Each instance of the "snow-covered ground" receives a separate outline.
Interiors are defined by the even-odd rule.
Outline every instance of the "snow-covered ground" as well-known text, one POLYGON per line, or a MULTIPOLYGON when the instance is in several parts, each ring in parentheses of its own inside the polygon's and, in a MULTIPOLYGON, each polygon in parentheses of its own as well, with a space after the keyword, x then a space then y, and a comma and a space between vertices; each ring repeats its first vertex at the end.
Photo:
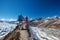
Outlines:
MULTIPOLYGON (((31 36, 37 40, 60 40, 60 29, 48 28, 42 28, 34 27, 30 26, 29 28, 30 30, 31 36)), ((0 39, 4 37, 6 35, 13 30, 14 30, 17 25, 15 24, 13 24, 5 22, 0 22, 0 39)))
POLYGON ((14 29, 16 26, 16 24, 12 24, 5 22, 0 22, 0 39, 4 37, 6 35, 13 30, 14 30, 14 29))
POLYGON ((42 28, 34 27, 30 26, 29 28, 30 30, 31 36, 37 40, 60 40, 60 30, 59 29, 47 28, 42 28))

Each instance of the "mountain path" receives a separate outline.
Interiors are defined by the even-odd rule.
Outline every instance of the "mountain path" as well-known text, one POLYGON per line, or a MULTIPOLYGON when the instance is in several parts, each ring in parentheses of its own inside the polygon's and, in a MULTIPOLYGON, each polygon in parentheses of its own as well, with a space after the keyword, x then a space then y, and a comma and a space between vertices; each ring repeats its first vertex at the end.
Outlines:
POLYGON ((20 40, 31 40, 29 39, 29 35, 27 31, 28 30, 21 30, 20 33, 20 40))

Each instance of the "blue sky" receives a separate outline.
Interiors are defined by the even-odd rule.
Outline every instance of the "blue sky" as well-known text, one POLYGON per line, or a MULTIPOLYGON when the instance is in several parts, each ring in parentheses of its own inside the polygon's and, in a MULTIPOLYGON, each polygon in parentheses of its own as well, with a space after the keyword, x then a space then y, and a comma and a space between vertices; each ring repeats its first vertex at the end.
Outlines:
POLYGON ((12 18, 17 19, 18 17, 18 15, 22 14, 24 16, 28 16, 30 18, 34 18, 43 17, 56 16, 54 15, 60 16, 60 0, 0 0, 0 18, 8 18, 6 19, 12 18))

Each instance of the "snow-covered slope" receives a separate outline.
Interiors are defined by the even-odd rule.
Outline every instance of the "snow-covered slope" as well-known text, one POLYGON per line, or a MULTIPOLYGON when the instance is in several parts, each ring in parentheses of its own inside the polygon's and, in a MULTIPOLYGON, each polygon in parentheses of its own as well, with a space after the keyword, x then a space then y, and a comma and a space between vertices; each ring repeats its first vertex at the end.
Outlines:
POLYGON ((6 35, 13 30, 14 30, 14 29, 16 26, 16 24, 12 24, 5 22, 0 22, 0 38, 4 37, 6 35))
POLYGON ((49 29, 45 28, 41 28, 35 27, 30 26, 29 28, 30 30, 31 36, 37 40, 60 40, 60 35, 59 37, 60 33, 59 35, 60 31, 58 29, 54 29, 48 28, 49 29))

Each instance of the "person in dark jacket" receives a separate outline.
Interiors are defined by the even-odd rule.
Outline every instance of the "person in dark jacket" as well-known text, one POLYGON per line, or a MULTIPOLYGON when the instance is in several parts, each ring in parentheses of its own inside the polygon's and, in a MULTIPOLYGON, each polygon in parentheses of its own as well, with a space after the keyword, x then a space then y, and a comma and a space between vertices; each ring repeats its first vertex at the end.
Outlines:
POLYGON ((22 25, 23 26, 24 17, 21 15, 19 15, 18 18, 19 24, 18 24, 21 30, 22 29, 23 29, 22 25))
POLYGON ((23 21, 24 19, 25 18, 21 15, 18 16, 18 21, 23 21))

